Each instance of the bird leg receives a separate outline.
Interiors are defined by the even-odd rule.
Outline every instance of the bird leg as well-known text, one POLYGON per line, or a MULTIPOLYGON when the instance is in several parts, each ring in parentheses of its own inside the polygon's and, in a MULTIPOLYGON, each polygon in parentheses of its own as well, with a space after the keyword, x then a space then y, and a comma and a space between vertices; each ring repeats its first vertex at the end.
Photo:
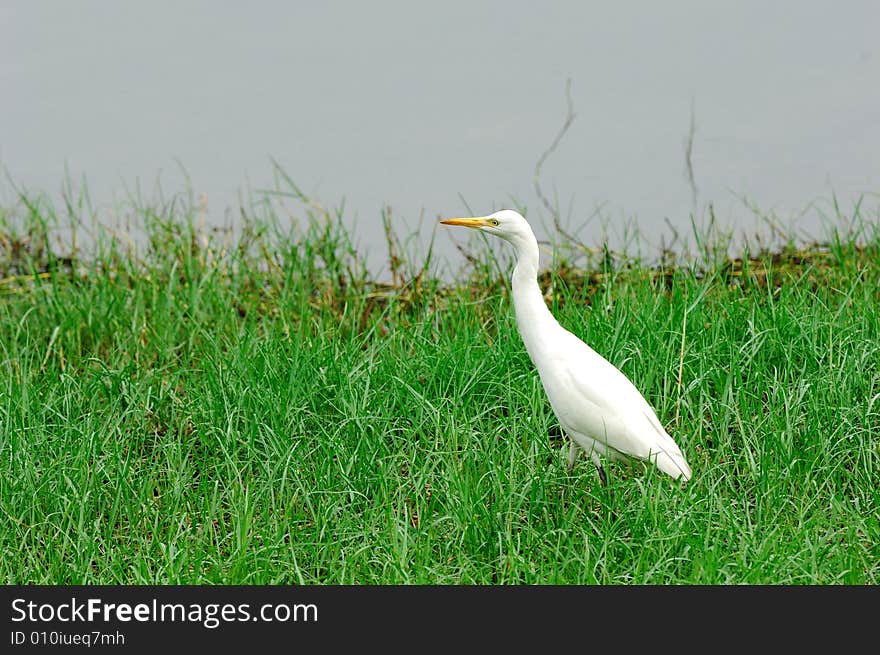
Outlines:
POLYGON ((574 440, 571 440, 570 444, 568 460, 568 468, 570 472, 574 467, 576 459, 580 451, 580 448, 574 440))
POLYGON ((608 487, 608 483, 607 476, 605 470, 602 465, 601 459, 597 451, 593 450, 591 454, 591 458, 598 472, 601 482, 604 487, 608 487))

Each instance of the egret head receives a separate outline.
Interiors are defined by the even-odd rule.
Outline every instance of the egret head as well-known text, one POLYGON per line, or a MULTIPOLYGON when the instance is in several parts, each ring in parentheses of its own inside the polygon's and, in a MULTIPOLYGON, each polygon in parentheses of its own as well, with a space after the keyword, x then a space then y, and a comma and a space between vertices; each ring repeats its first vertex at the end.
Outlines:
POLYGON ((483 217, 461 218, 454 218, 442 220, 442 224, 468 227, 478 229, 484 232, 501 238, 517 246, 522 243, 528 243, 534 241, 535 237, 525 218, 517 212, 512 210, 502 210, 483 217))

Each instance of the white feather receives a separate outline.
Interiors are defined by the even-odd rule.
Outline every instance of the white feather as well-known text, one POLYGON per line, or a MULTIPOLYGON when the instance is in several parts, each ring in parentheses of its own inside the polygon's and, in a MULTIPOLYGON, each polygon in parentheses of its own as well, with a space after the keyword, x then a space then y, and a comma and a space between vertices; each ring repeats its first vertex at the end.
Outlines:
MULTIPOLYGON (((512 279, 512 289, 518 329, 528 352, 537 369, 551 405, 563 429, 578 447, 588 453, 598 467, 602 456, 612 460, 640 459, 653 463, 662 471, 677 479, 690 480, 692 472, 681 450, 659 421, 654 411, 639 391, 622 372, 556 321, 547 307, 537 283, 538 247, 533 232, 524 218, 515 211, 504 210, 483 218, 467 219, 451 219, 447 223, 475 227, 506 240, 516 248, 517 262, 512 279)), ((573 446, 570 452, 570 465, 574 462, 578 450, 573 446)))

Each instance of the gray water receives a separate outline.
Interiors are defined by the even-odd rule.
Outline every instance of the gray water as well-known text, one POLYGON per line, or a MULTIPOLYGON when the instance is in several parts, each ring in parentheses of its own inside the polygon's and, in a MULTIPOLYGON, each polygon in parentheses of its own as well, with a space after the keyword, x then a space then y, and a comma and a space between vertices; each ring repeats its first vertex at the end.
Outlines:
MULTIPOLYGON (((566 80, 577 118, 543 169, 543 190, 558 201, 567 224, 589 243, 633 220, 649 241, 668 240, 672 225, 684 230, 692 213, 703 219, 711 202, 720 223, 746 232, 758 224, 750 205, 804 230, 813 229, 835 194, 846 211, 864 194, 866 206, 878 207, 880 135, 880 2, 573 2, 379 2, 359 3, 253 2, 77 2, 3 2, 0 6, 0 163, 11 181, 28 189, 57 193, 65 176, 86 180, 99 212, 111 214, 130 189, 177 191, 189 184, 195 195, 206 194, 213 223, 235 216, 240 197, 273 185, 273 157, 306 193, 331 209, 345 202, 345 218, 354 224, 362 246, 382 261, 381 210, 388 204, 403 232, 425 221, 425 241, 436 218, 513 206, 525 207, 535 223, 547 220, 532 184, 534 166, 566 118, 566 80), (685 146, 693 116, 693 188, 686 173, 685 146)), ((453 260, 460 258, 443 232, 436 246, 453 260)), ((8 204, 14 196, 5 183, 0 200, 8 204)))

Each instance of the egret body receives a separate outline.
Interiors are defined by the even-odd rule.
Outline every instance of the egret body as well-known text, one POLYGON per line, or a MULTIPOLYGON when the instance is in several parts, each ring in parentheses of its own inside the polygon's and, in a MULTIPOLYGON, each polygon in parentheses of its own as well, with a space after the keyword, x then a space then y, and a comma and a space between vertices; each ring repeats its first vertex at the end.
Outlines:
POLYGON ((512 294, 518 329, 529 355, 537 370, 553 410, 563 430, 570 439, 569 466, 573 466, 580 449, 589 454, 604 483, 606 479, 601 463, 602 456, 611 461, 627 461, 632 458, 650 462, 675 479, 690 480, 692 473, 680 449, 660 423, 654 411, 639 391, 621 371, 557 322, 546 305, 537 282, 539 253, 537 241, 531 228, 523 216, 513 210, 503 210, 484 217, 446 219, 440 223, 474 228, 506 240, 516 250, 516 264, 512 277, 512 294))

